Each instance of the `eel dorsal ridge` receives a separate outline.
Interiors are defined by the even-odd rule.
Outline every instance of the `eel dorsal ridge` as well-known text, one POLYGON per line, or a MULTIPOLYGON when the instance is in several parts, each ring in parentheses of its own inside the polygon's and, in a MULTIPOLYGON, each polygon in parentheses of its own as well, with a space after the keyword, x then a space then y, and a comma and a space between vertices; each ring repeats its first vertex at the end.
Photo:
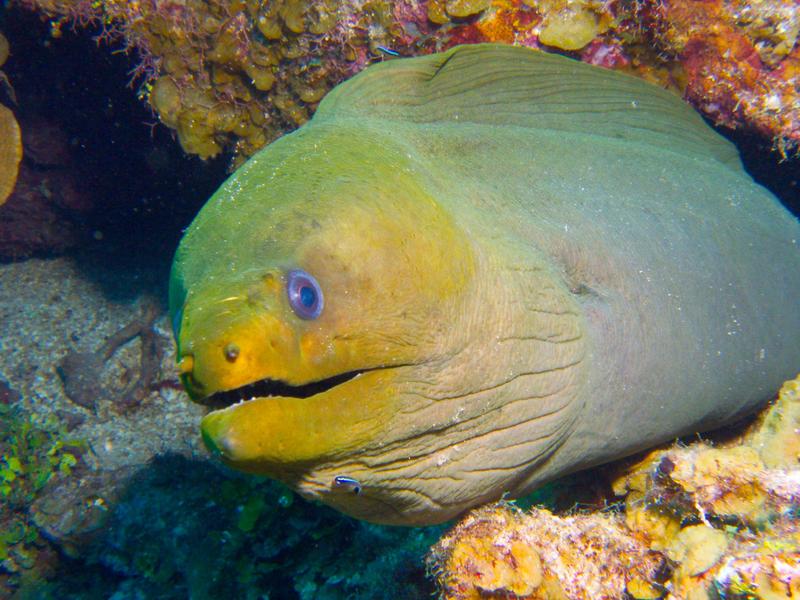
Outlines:
POLYGON ((674 93, 629 75, 593 66, 565 57, 521 47, 498 44, 477 44, 456 47, 445 53, 387 62, 374 66, 334 89, 322 102, 315 116, 316 122, 332 118, 380 119, 425 124, 453 122, 511 126, 612 138, 705 158, 711 157, 735 169, 742 169, 736 149, 704 122, 700 116, 674 93))

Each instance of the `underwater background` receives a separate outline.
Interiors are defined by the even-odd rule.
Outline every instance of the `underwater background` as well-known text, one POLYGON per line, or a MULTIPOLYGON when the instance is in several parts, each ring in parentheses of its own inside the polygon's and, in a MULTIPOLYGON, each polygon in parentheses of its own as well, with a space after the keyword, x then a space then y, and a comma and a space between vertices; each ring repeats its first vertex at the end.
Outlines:
MULTIPOLYGON (((1 67, 10 86, 0 86, 0 101, 12 110, 21 130, 24 153, 14 192, 0 213, 0 598, 429 598, 437 589, 426 573, 425 556, 449 526, 410 529, 375 526, 345 517, 324 506, 309 504, 279 484, 230 471, 209 460, 197 432, 202 409, 188 401, 177 379, 171 327, 166 314, 166 284, 172 257, 183 230, 234 166, 264 143, 306 119, 326 89, 370 61, 392 58, 395 52, 413 53, 413 43, 398 34, 355 49, 351 68, 331 69, 313 90, 288 86, 304 101, 292 103, 279 81, 267 112, 275 116, 265 135, 250 128, 237 138, 209 132, 208 139, 189 139, 150 95, 142 55, 106 31, 112 23, 87 18, 94 3, 73 2, 74 13, 59 12, 59 3, 5 3, 0 10, 0 31, 8 41, 11 55, 1 67)), ((750 123, 751 127, 718 129, 738 146, 748 171, 796 215, 800 214, 800 163, 781 124, 750 123)), ((438 27, 436 15, 453 23, 452 42, 483 41, 472 32, 488 2, 457 11, 456 3, 429 3, 427 31, 416 30, 427 51, 438 27)), ((608 486, 593 473, 550 487, 534 499, 563 510, 578 502, 601 507, 608 486)), ((281 27, 293 27, 286 8, 281 27)), ((302 74, 319 65, 307 59, 302 74)))

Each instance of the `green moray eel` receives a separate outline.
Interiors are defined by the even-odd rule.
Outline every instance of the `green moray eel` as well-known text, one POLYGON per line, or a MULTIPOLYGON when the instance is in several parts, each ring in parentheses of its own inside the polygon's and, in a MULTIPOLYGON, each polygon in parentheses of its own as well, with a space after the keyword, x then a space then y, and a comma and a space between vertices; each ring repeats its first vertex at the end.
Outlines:
POLYGON ((800 227, 796 219, 743 171, 736 150, 671 93, 625 75, 524 48, 476 44, 444 53, 377 64, 331 91, 308 124, 268 146, 233 174, 198 214, 179 246, 171 275, 170 300, 182 377, 190 396, 212 408, 200 425, 207 446, 231 467, 280 479, 304 496, 373 522, 413 525, 441 522, 483 502, 521 495, 558 476, 633 453, 679 436, 720 426, 756 410, 800 365, 800 227))

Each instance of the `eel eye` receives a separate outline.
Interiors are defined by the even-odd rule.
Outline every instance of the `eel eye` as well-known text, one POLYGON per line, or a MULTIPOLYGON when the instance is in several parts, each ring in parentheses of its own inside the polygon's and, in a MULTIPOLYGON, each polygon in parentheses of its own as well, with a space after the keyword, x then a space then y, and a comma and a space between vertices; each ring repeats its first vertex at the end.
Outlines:
POLYGON ((290 305, 296 315, 302 319, 309 320, 316 319, 322 312, 324 305, 322 290, 313 276, 301 270, 291 270, 287 276, 287 292, 290 305))

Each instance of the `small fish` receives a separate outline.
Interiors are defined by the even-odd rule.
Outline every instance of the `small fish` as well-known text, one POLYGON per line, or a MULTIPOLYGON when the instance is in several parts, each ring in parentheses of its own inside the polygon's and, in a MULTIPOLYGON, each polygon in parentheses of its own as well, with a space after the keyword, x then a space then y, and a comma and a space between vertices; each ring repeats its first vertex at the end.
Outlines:
POLYGON ((388 48, 384 46, 377 46, 376 49, 385 54, 395 57, 399 57, 400 53, 394 50, 388 48))
POLYGON ((334 478, 333 486, 336 489, 347 491, 357 495, 361 493, 361 484, 356 480, 352 478, 344 476, 338 476, 334 478))

